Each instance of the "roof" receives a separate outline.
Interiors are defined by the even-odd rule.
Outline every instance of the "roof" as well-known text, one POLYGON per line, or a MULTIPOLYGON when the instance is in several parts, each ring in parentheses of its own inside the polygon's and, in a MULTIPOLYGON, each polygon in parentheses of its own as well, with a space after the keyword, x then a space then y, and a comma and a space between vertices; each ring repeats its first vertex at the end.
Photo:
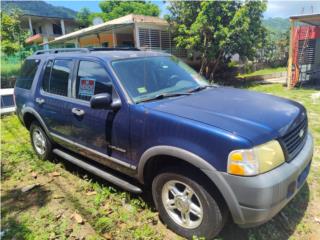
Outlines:
POLYGON ((299 21, 307 24, 316 26, 320 26, 320 13, 315 13, 317 14, 308 14, 292 16, 289 18, 292 20, 299 21))
POLYGON ((47 2, 40 0, 34 1, 12 0, 4 0, 6 1, 1 1, 2 7, 3 10, 9 12, 15 9, 19 9, 22 13, 23 15, 28 16, 34 16, 51 18, 70 19, 74 19, 77 13, 77 12, 71 9, 65 7, 55 6, 47 2))
POLYGON ((58 37, 54 40, 50 42, 48 44, 64 41, 86 35, 97 33, 103 30, 105 30, 103 31, 114 29, 112 28, 128 25, 130 25, 134 23, 151 23, 157 25, 165 26, 169 26, 169 23, 165 20, 158 17, 147 16, 141 15, 130 14, 125 16, 109 21, 96 25, 81 29, 77 31, 58 37))
POLYGON ((110 61, 124 59, 136 58, 147 57, 168 56, 170 56, 170 54, 161 52, 147 51, 130 51, 126 50, 124 51, 92 51, 87 53, 75 52, 63 52, 55 54, 49 54, 31 55, 28 59, 44 59, 50 56, 77 58, 84 57, 96 57, 106 61, 110 61))

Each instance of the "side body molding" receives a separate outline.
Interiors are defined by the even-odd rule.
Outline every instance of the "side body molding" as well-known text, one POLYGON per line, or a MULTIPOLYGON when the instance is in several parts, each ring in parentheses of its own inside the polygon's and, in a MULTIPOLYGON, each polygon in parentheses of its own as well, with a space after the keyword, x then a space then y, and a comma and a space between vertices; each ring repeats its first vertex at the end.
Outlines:
POLYGON ((158 146, 152 147, 145 151, 141 156, 137 170, 138 179, 142 184, 144 181, 144 168, 149 159, 153 157, 161 155, 165 155, 175 157, 187 162, 200 169, 217 187, 224 198, 228 206, 233 218, 235 222, 240 223, 244 221, 244 218, 238 202, 231 188, 223 177, 219 171, 218 171, 211 165, 206 161, 197 155, 193 153, 186 150, 175 147, 162 145, 163 146, 158 146))

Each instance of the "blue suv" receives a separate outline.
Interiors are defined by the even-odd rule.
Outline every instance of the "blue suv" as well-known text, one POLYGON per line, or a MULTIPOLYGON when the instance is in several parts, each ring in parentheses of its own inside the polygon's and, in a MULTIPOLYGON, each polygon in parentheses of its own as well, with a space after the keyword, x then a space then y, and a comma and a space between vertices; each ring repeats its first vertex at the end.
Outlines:
POLYGON ((192 69, 175 57, 164 53, 119 49, 55 49, 44 51, 39 51, 26 59, 15 87, 15 98, 18 117, 29 131, 34 150, 42 160, 57 155, 135 194, 150 188, 157 209, 163 222, 175 232, 187 238, 198 236, 210 239, 217 235, 230 215, 235 223, 244 227, 256 226, 270 220, 292 199, 306 181, 313 153, 313 141, 308 129, 306 109, 299 103, 270 95, 237 89, 210 85, 192 69))

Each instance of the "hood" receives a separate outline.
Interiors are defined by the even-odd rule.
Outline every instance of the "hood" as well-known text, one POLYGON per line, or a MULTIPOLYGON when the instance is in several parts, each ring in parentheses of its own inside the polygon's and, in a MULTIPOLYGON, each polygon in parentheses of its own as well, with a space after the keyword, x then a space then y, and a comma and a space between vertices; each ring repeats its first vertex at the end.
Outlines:
POLYGON ((271 95, 251 91, 225 87, 220 87, 197 92, 191 95, 145 103, 145 107, 151 110, 159 111, 200 122, 209 125, 223 129, 232 133, 246 138, 256 145, 284 135, 292 125, 295 125, 298 120, 300 115, 304 115, 305 110, 303 106, 296 102, 271 95))

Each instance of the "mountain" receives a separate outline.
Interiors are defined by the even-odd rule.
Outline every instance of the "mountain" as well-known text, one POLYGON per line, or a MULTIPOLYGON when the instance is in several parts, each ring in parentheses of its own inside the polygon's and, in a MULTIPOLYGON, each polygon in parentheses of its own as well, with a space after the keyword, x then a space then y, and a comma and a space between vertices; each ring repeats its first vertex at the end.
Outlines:
POLYGON ((4 0, 6 1, 1 1, 2 6, 2 10, 8 12, 12 11, 14 9, 19 9, 21 10, 23 14, 28 15, 41 16, 45 17, 62 18, 75 18, 77 12, 71 9, 63 7, 53 6, 53 5, 43 1, 39 0, 35 1, 11 0, 12 1, 4 0))
POLYGON ((277 34, 285 33, 289 30, 290 26, 290 24, 289 19, 288 19, 277 17, 273 18, 264 19, 262 22, 264 27, 265 26, 269 31, 276 33, 277 34))

